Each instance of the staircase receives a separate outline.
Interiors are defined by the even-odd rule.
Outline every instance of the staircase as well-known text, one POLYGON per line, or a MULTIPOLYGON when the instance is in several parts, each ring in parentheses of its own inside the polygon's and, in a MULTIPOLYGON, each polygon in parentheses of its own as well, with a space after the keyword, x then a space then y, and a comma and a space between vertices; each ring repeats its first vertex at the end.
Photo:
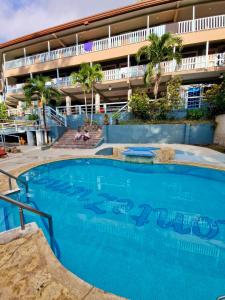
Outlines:
POLYGON ((84 140, 82 139, 78 141, 74 141, 74 137, 76 133, 76 130, 71 129, 67 129, 67 130, 63 135, 53 146, 53 148, 68 148, 73 149, 77 148, 84 149, 91 149, 97 147, 100 142, 101 142, 102 138, 102 131, 89 131, 90 139, 86 141, 82 141, 84 140))

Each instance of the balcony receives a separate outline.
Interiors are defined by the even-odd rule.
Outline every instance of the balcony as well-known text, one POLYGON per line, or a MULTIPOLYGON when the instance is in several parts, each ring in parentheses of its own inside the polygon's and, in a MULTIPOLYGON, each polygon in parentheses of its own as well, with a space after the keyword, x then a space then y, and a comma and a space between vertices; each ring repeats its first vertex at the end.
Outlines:
MULTIPOLYGON (((162 75, 170 75, 171 73, 179 75, 180 74, 195 73, 202 70, 206 71, 213 68, 224 70, 225 66, 225 53, 216 53, 216 54, 200 56, 191 57, 182 59, 179 65, 174 61, 168 61, 161 64, 162 71, 162 75)), ((139 65, 128 68, 128 67, 117 69, 107 70, 102 73, 104 73, 103 80, 103 84, 112 81, 118 81, 143 77, 146 69, 146 65, 139 65)), ((59 88, 68 87, 73 87, 70 77, 62 77, 60 78, 56 78, 52 80, 51 85, 59 88)), ((23 92, 23 84, 19 84, 11 86, 9 85, 7 89, 7 94, 15 94, 23 92)))
POLYGON ((8 70, 43 63, 60 59, 70 57, 83 55, 89 53, 97 52, 114 48, 116 48, 128 45, 140 43, 145 41, 150 33, 155 33, 161 35, 169 31, 178 34, 184 34, 193 32, 197 32, 221 28, 225 28, 225 15, 217 15, 219 16, 214 16, 192 20, 183 21, 181 22, 168 24, 141 30, 136 31, 114 36, 108 38, 92 41, 74 46, 59 49, 18 59, 5 62, 5 70, 8 70))

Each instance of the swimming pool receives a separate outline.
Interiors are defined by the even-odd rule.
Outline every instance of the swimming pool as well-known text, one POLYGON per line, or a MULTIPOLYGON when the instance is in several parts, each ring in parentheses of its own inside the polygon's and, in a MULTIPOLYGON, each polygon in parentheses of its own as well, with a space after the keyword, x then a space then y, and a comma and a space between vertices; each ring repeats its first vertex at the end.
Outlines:
MULTIPOLYGON (((20 176, 29 181, 30 199, 30 205, 49 213, 53 216, 56 251, 59 258, 65 267, 86 281, 104 290, 135 300, 166 299, 181 300, 210 300, 225 294, 225 172, 189 166, 173 165, 156 165, 136 164, 104 159, 77 159, 46 164, 32 169, 20 176)), ((11 228, 19 225, 18 214, 17 210, 8 205, 2 205, 0 209, 3 213, 3 218, 0 225, 2 230, 11 228)), ((48 236, 43 220, 26 212, 26 222, 36 221, 48 236)), ((14 195, 15 198, 25 201, 24 195, 14 195)))

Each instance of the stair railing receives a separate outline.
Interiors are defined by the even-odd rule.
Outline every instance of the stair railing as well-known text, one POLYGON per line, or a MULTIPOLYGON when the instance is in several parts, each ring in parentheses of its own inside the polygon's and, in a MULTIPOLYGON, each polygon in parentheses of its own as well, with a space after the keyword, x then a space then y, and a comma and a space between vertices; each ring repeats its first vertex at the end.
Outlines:
POLYGON ((25 230, 25 224, 23 210, 27 210, 42 217, 44 217, 48 219, 48 225, 50 240, 50 244, 51 248, 53 251, 54 253, 54 236, 53 227, 52 216, 44 212, 31 207, 26 204, 19 202, 15 200, 4 195, 0 194, 0 199, 4 200, 5 201, 18 207, 19 207, 19 213, 21 230, 25 230))
POLYGON ((24 181, 21 179, 13 175, 12 174, 5 171, 1 169, 0 168, 0 173, 1 173, 7 176, 8 178, 9 190, 12 190, 12 179, 13 179, 20 182, 21 183, 25 186, 26 196, 28 193, 28 183, 25 181, 24 181))

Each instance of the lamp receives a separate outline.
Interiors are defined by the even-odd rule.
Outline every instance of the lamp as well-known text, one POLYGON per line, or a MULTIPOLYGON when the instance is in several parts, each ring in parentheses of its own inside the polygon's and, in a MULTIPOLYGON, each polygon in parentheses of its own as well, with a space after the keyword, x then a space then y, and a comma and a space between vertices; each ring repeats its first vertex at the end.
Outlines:
POLYGON ((110 91, 112 90, 112 86, 110 84, 108 87, 109 92, 110 91))

